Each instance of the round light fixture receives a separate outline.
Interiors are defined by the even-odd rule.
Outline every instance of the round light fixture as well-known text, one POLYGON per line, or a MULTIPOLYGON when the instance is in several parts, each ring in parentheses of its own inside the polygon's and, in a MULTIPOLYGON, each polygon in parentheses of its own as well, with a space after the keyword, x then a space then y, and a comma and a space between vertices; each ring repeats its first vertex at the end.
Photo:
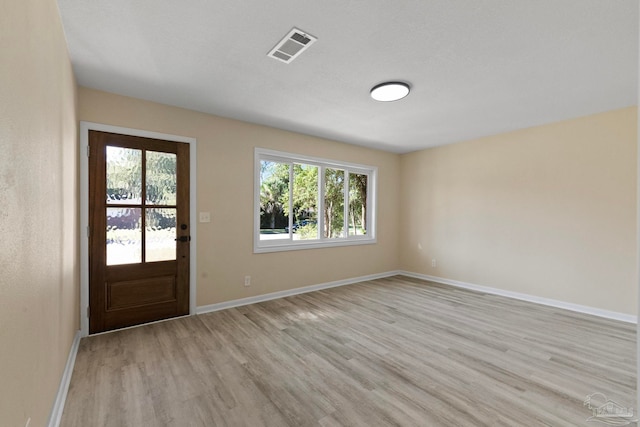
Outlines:
POLYGON ((407 96, 410 92, 410 88, 408 84, 401 82, 386 82, 377 85, 371 89, 370 96, 375 100, 385 102, 396 101, 401 99, 407 96))

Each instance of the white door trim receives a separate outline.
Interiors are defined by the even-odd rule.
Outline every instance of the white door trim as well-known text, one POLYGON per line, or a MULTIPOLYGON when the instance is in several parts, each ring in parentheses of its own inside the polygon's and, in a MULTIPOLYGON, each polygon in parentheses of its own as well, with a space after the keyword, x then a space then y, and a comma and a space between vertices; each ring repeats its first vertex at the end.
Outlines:
POLYGON ((88 171, 88 151, 89 131, 93 130, 179 142, 190 143, 190 211, 191 237, 190 278, 189 282, 190 292, 189 310, 190 314, 196 314, 196 251, 192 249, 197 247, 196 194, 196 168, 197 150, 195 138, 173 135, 90 122, 80 121, 80 240, 80 304, 81 336, 87 336, 89 329, 88 309, 89 303, 89 270, 88 219, 89 205, 88 182, 89 178, 88 171))

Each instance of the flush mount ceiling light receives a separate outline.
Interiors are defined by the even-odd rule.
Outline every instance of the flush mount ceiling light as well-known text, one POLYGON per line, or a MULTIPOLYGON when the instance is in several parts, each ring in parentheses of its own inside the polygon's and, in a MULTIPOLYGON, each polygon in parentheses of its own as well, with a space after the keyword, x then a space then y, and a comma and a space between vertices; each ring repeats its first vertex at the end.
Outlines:
POLYGON ((371 89, 370 96, 375 100, 385 102, 396 101, 401 99, 407 96, 410 92, 410 88, 408 84, 401 82, 386 82, 377 85, 371 89))

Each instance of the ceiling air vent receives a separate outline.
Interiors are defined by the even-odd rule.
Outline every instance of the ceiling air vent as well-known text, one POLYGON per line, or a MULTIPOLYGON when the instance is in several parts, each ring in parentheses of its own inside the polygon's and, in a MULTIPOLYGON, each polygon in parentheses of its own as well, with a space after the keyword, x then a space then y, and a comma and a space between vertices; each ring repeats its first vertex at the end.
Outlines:
POLYGON ((287 63, 291 62, 318 39, 298 29, 294 28, 268 53, 268 56, 283 62, 287 63))

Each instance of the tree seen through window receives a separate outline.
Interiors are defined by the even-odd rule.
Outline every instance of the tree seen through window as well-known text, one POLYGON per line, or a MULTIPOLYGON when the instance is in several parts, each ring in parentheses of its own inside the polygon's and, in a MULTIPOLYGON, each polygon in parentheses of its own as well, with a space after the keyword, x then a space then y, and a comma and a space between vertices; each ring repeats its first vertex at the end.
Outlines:
POLYGON ((290 239, 295 240, 340 239, 350 236, 364 236, 367 232, 367 199, 369 178, 367 174, 351 172, 347 169, 341 169, 295 162, 283 162, 267 160, 260 160, 260 240, 290 239))

